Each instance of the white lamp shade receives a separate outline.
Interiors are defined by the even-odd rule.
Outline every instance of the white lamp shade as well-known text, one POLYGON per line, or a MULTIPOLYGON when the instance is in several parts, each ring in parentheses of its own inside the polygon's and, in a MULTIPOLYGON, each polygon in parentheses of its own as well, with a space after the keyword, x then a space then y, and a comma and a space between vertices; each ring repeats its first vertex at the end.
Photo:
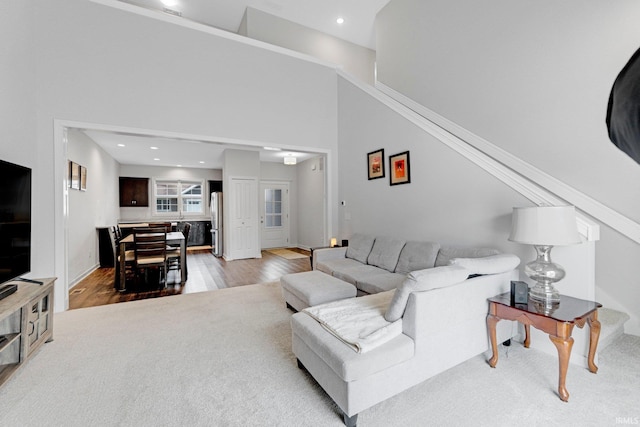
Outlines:
POLYGON ((535 207, 513 208, 512 223, 512 229, 508 240, 520 243, 533 245, 556 246, 576 244, 582 242, 577 230, 575 210, 574 206, 537 206, 535 207))

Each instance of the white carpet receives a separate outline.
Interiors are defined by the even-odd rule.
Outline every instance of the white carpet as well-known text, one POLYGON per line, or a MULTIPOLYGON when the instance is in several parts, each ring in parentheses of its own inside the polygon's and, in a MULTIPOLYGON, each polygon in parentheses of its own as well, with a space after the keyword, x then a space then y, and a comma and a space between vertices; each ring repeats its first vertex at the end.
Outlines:
MULTIPOLYGON (((342 426, 339 410, 307 374, 297 368, 291 349, 289 319, 291 312, 285 308, 278 284, 248 286, 76 310, 58 314, 54 318, 54 341, 48 344, 10 381, 0 389, 0 426, 342 426)), ((600 354, 598 375, 571 365, 566 379, 571 401, 563 404, 557 396, 557 359, 514 343, 507 356, 503 350, 497 369, 490 369, 483 356, 479 356, 362 413, 358 426, 497 426, 527 425, 590 426, 615 425, 618 417, 640 419, 640 370, 637 357, 640 346, 640 338, 626 335, 600 354)))

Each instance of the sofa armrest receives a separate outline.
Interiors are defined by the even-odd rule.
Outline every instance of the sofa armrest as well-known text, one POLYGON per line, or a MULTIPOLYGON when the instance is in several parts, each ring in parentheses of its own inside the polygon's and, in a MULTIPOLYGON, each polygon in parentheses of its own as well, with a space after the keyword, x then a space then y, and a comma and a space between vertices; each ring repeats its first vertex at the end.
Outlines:
POLYGON ((345 258, 347 249, 347 247, 334 247, 332 248, 324 248, 314 249, 312 253, 313 258, 312 269, 316 271, 316 266, 318 262, 323 262, 329 260, 336 259, 345 258))

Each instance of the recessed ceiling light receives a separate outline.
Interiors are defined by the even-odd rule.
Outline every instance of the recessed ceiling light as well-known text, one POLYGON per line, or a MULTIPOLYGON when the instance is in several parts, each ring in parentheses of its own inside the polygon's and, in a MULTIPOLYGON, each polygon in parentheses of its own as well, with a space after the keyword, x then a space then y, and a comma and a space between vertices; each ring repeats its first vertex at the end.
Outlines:
POLYGON ((175 166, 179 167, 183 167, 182 166, 181 164, 179 164, 175 166))
POLYGON ((339 16, 336 20, 337 23, 339 24, 343 24, 344 22, 344 18, 340 17, 339 16))
POLYGON ((155 161, 159 161, 161 159, 157 158, 152 159, 155 161))
POLYGON ((158 150, 158 147, 152 146, 149 148, 153 150, 158 150))
POLYGON ((117 144, 118 147, 125 147, 125 144, 117 144))
POLYGON ((281 151, 281 149, 276 147, 269 147, 265 146, 264 148, 263 146, 263 149, 271 151, 281 151))
POLYGON ((204 164, 206 162, 202 161, 199 161, 200 164, 204 164))
POLYGON ((174 6, 178 4, 178 1, 176 0, 161 0, 162 4, 168 7, 170 7, 174 6))

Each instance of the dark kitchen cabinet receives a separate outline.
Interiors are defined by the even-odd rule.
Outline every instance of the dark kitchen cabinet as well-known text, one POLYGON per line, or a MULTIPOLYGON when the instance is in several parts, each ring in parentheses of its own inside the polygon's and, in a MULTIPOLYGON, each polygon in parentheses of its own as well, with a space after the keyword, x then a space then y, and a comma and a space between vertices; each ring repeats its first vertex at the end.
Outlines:
POLYGON ((149 207, 149 178, 119 177, 119 184, 120 207, 149 207))

